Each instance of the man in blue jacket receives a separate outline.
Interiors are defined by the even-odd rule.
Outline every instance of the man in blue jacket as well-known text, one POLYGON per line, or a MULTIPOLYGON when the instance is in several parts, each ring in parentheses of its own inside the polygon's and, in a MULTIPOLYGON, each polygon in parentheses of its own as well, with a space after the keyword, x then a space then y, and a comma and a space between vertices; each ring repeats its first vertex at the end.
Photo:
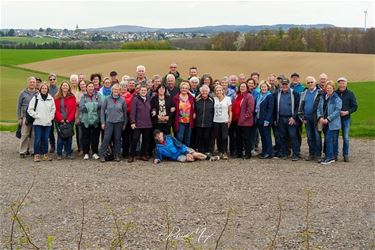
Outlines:
MULTIPOLYGON (((353 92, 347 89, 347 80, 345 77, 341 77, 337 80, 338 84, 338 88, 336 92, 342 100, 342 108, 340 113, 341 119, 341 126, 343 141, 343 154, 344 160, 345 162, 349 162, 349 140, 350 120, 351 114, 355 112, 357 109, 357 105, 356 98, 353 92)), ((338 154, 338 152, 335 152, 336 157, 338 154)))
POLYGON ((208 157, 204 154, 197 152, 183 144, 172 136, 168 135, 164 136, 163 132, 157 129, 153 133, 156 145, 155 150, 155 156, 154 163, 157 164, 161 162, 163 158, 167 158, 174 161, 185 162, 192 162, 196 160, 204 160, 208 157))

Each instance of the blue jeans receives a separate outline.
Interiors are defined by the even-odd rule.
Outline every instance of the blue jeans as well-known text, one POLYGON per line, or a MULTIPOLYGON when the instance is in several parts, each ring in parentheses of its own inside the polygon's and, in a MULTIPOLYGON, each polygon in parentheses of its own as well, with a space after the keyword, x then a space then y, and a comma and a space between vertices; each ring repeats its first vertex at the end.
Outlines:
MULTIPOLYGON (((348 156, 349 154, 349 136, 350 124, 351 122, 350 118, 345 118, 347 119, 341 119, 341 126, 343 141, 343 156, 348 156)), ((335 153, 336 157, 338 155, 338 151, 335 153)), ((338 150, 338 147, 337 149, 338 150)))
POLYGON ((190 143, 190 138, 191 132, 190 123, 179 123, 177 134, 177 139, 182 143, 189 147, 190 143))
POLYGON ((288 156, 288 138, 290 139, 293 153, 293 156, 300 156, 300 146, 297 135, 297 131, 298 127, 295 125, 291 126, 288 124, 289 118, 290 117, 284 117, 280 116, 279 118, 278 127, 278 131, 280 143, 280 155, 283 156, 288 156))
MULTIPOLYGON (((58 156, 62 156, 63 147, 65 150, 65 152, 67 156, 72 154, 72 136, 67 138, 62 139, 59 132, 59 128, 60 124, 56 122, 56 128, 58 132, 57 133, 58 136, 57 141, 57 154, 58 156)), ((74 124, 71 125, 74 126, 74 124)))
POLYGON ((335 154, 338 150, 338 140, 339 130, 329 130, 327 127, 325 135, 325 141, 326 149, 325 158, 329 160, 334 159, 336 155, 335 154))
POLYGON ((47 126, 33 125, 34 135, 34 154, 39 154, 37 155, 43 154, 47 154, 48 152, 48 140, 50 132, 51 126, 47 126))
POLYGON ((321 133, 318 130, 315 126, 313 118, 307 118, 307 123, 305 124, 307 137, 307 141, 309 148, 309 154, 310 156, 321 157, 322 147, 321 133))

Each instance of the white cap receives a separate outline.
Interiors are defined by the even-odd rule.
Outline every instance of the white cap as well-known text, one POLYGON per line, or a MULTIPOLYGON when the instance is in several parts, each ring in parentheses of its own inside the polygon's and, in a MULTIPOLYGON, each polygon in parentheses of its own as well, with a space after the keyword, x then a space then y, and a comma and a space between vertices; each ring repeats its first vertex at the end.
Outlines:
POLYGON ((337 82, 343 81, 347 82, 347 78, 343 77, 339 77, 337 80, 337 82))

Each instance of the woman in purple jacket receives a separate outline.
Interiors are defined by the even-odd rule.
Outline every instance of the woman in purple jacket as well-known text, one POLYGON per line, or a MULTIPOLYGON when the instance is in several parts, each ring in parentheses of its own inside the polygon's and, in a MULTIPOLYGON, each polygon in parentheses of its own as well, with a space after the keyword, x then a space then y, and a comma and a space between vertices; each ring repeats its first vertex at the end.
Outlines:
POLYGON ((152 136, 152 130, 151 109, 150 98, 147 94, 148 91, 146 86, 142 86, 140 89, 138 94, 133 97, 131 109, 130 116, 131 129, 133 129, 133 135, 130 156, 128 160, 129 163, 133 162, 136 152, 137 145, 142 134, 141 150, 140 159, 144 161, 148 161, 150 157, 149 152, 150 141, 149 141, 152 136))

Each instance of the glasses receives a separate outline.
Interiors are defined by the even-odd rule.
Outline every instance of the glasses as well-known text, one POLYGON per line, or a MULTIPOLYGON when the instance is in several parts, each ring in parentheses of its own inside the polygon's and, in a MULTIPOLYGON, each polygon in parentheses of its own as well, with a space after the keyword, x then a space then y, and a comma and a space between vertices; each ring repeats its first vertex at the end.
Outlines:
POLYGON ((315 82, 309 81, 311 82, 307 82, 307 84, 311 84, 315 82))
POLYGON ((57 79, 52 78, 48 80, 52 81, 55 81, 57 79))
POLYGON ((169 67, 172 68, 178 68, 176 67, 169 67))

